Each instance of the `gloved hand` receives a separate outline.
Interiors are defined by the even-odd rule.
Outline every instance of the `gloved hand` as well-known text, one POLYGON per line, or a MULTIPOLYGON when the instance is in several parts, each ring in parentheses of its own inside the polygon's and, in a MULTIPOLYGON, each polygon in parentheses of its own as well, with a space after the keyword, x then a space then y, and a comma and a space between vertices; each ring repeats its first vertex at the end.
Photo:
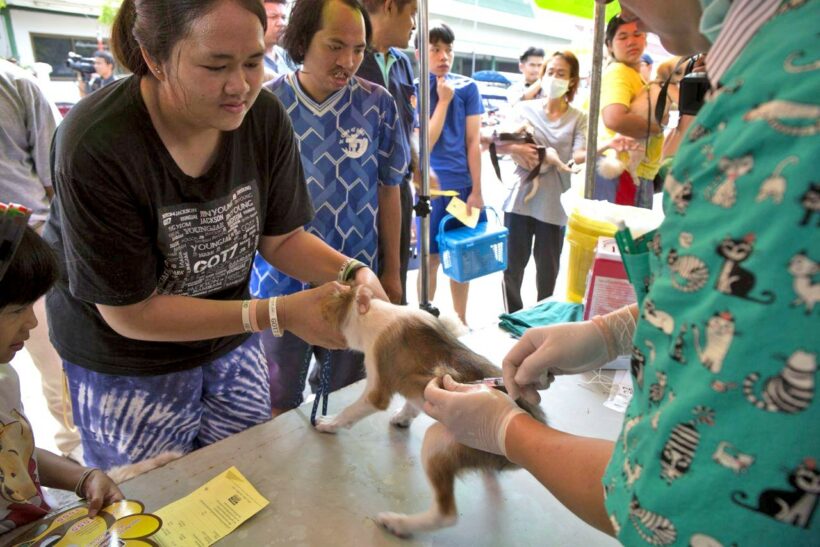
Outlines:
POLYGON ((525 412, 517 406, 513 400, 502 392, 483 385, 471 385, 456 383, 449 374, 442 378, 443 388, 439 385, 440 380, 435 378, 429 382, 424 391, 425 402, 423 408, 426 413, 446 426, 458 442, 476 449, 506 456, 505 440, 507 427, 514 416, 525 412))
POLYGON ((599 329, 590 321, 560 324, 528 329, 519 341, 508 353, 502 363, 502 372, 507 391, 514 400, 522 397, 533 403, 539 403, 540 397, 537 390, 548 388, 555 375, 580 373, 598 368, 607 362, 608 353, 605 339, 599 329))
POLYGON ((535 404, 541 400, 536 390, 548 388, 555 375, 581 373, 599 368, 619 355, 630 353, 635 324, 636 306, 628 306, 602 316, 596 316, 590 321, 560 324, 528 329, 503 360, 502 371, 507 392, 516 401, 520 396, 535 404))

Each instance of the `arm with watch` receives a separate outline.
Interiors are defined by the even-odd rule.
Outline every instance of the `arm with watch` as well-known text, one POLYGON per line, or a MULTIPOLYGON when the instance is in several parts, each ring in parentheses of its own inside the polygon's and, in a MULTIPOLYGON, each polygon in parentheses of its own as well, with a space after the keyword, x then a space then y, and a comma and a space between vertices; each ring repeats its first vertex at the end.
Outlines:
POLYGON ((322 317, 320 305, 327 294, 350 289, 344 282, 370 286, 376 298, 388 299, 375 273, 359 262, 349 259, 303 229, 299 228, 281 236, 262 236, 259 245, 259 253, 270 263, 284 274, 317 286, 298 293, 269 299, 244 301, 232 300, 226 301, 175 295, 153 294, 141 302, 123 306, 96 305, 103 318, 113 330, 125 337, 141 340, 181 342, 222 337, 271 328, 279 337, 286 330, 313 344, 332 349, 346 348, 345 338, 322 317))

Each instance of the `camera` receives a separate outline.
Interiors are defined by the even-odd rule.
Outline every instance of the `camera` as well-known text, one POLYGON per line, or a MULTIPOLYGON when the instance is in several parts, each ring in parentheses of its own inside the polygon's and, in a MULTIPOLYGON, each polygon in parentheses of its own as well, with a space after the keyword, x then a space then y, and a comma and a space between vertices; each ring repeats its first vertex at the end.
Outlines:
POLYGON ((690 72, 683 77, 679 85, 679 110, 681 115, 696 115, 704 103, 705 97, 710 88, 710 83, 705 72, 690 72))
POLYGON ((84 57, 74 52, 69 52, 66 62, 66 66, 75 71, 81 74, 83 81, 88 81, 95 72, 94 58, 84 57))

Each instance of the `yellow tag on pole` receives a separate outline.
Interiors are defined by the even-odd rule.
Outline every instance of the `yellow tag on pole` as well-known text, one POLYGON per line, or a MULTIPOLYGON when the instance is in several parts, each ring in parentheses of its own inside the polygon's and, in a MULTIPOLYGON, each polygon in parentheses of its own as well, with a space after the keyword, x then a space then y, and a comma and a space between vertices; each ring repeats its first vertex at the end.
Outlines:
POLYGON ((442 197, 449 196, 453 197, 459 195, 458 191, 452 190, 443 190, 431 189, 430 192, 431 197, 435 198, 438 197, 442 197))
POLYGON ((467 226, 471 228, 475 228, 478 222, 481 211, 481 209, 473 207, 471 212, 468 216, 467 209, 467 204, 457 197, 453 197, 446 208, 447 212, 467 226))

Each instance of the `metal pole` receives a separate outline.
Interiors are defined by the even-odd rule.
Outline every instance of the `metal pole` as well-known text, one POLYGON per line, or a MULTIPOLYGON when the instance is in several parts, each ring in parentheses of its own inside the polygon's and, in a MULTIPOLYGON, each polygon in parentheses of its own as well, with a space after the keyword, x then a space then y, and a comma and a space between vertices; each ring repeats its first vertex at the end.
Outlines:
POLYGON ((420 268, 421 281, 419 303, 421 308, 438 315, 437 311, 432 306, 429 299, 430 255, 430 227, 429 208, 425 212, 424 201, 428 206, 430 202, 429 159, 429 107, 430 99, 428 45, 429 41, 428 18, 428 0, 419 0, 418 20, 419 80, 419 168, 421 176, 421 190, 417 212, 420 217, 421 232, 419 236, 421 241, 420 268))
POLYGON ((476 72, 476 47, 475 47, 477 36, 477 20, 478 0, 475 0, 474 3, 473 19, 472 54, 472 58, 471 75, 476 72))
POLYGON ((584 198, 592 199, 595 188, 596 162, 597 158, 597 140, 600 100, 601 78, 602 74, 606 7, 604 3, 595 1, 594 13, 592 71, 590 85, 590 98, 588 118, 586 161, 584 198))

